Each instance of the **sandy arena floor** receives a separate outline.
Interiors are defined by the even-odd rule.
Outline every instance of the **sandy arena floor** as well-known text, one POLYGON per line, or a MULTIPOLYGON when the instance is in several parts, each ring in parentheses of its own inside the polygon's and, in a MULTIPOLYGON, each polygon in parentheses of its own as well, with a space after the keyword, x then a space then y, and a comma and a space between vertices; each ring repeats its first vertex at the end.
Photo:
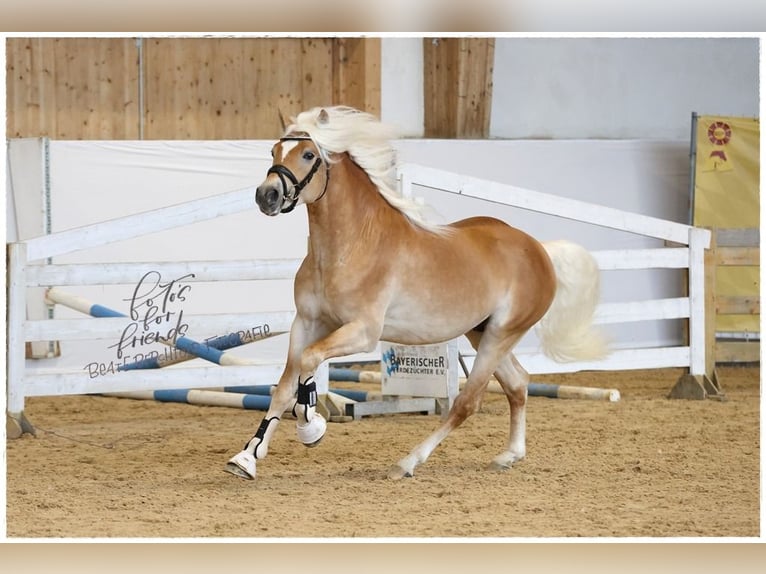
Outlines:
POLYGON ((284 419, 273 441, 268 459, 259 463, 257 482, 243 481, 221 471, 227 459, 238 451, 256 429, 263 414, 252 411, 89 396, 28 399, 26 413, 39 434, 7 442, 7 537, 638 537, 759 536, 759 368, 720 368, 719 373, 728 401, 678 401, 665 399, 681 370, 593 373, 537 379, 551 382, 620 389, 622 400, 616 403, 531 397, 528 404, 528 457, 508 472, 488 472, 485 465, 504 448, 509 426, 506 398, 488 393, 481 411, 453 433, 411 479, 396 482, 386 479, 387 468, 438 425, 438 417, 415 414, 370 417, 357 422, 330 424, 322 445, 308 450, 296 441, 293 420, 284 419))

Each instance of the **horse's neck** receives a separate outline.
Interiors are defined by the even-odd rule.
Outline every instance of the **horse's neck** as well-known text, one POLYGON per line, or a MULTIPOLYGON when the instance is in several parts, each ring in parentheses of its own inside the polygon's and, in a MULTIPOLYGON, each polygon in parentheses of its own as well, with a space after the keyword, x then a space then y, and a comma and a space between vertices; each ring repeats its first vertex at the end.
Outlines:
POLYGON ((408 227, 405 216, 387 203, 361 168, 355 165, 345 154, 342 159, 331 166, 329 183, 325 195, 314 203, 308 205, 310 243, 314 259, 322 266, 331 266, 345 261, 348 256, 361 246, 362 242, 367 253, 382 242, 390 246, 393 238, 401 236, 398 230, 408 227))

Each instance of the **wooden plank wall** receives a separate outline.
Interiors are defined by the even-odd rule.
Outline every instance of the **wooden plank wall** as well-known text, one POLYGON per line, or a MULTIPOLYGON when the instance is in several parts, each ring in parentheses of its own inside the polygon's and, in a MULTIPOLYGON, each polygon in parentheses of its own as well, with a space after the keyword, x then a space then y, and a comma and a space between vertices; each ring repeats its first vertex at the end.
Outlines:
POLYGON ((344 38, 335 40, 333 47, 333 102, 356 102, 349 105, 366 111, 380 117, 381 86, 380 77, 381 46, 379 38, 374 40, 354 38, 344 38))
MULTIPOLYGON (((381 81, 381 43, 379 38, 146 38, 139 42, 136 38, 10 38, 6 40, 7 65, 7 138, 47 136, 56 139, 253 139, 277 137, 281 132, 279 113, 289 116, 316 105, 346 104, 380 115, 381 81)), ((424 82, 425 136, 443 138, 485 138, 489 136, 494 50, 493 38, 424 38, 424 82)))
POLYGON ((276 137, 281 134, 280 113, 290 116, 303 109, 332 102, 332 41, 324 39, 282 39, 278 41, 258 39, 150 39, 145 42, 145 58, 146 120, 144 138, 151 139, 197 138, 204 133, 204 139, 255 139, 263 137, 276 137))
POLYGON ((56 139, 254 139, 278 137, 281 133, 280 112, 288 117, 315 105, 345 104, 380 114, 380 38, 144 38, 140 44, 135 38, 10 38, 6 39, 7 138, 47 136, 56 139))
POLYGON ((492 83, 494 59, 494 38, 425 38, 423 44, 424 66, 424 104, 425 136, 437 138, 488 138, 492 96, 492 83))
POLYGON ((58 139, 134 139, 138 137, 139 116, 138 85, 138 52, 135 39, 101 38, 8 38, 6 44, 7 138, 47 136, 58 139))
POLYGON ((750 341, 735 341, 715 340, 715 315, 760 315, 760 295, 756 292, 750 295, 729 295, 718 293, 715 278, 717 268, 725 266, 756 267, 760 265, 760 228, 725 229, 715 228, 708 257, 707 276, 708 305, 706 311, 712 318, 708 330, 712 330, 711 340, 708 344, 708 352, 713 354, 717 363, 752 363, 760 361, 760 342, 758 337, 750 341))

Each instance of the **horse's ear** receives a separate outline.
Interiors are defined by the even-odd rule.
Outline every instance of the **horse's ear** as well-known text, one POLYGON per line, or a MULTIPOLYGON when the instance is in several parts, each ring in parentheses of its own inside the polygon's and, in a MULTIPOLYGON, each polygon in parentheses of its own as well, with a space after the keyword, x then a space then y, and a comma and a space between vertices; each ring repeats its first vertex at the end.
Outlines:
POLYGON ((284 115, 281 109, 278 108, 279 118, 281 126, 282 132, 283 133, 286 131, 287 127, 284 115))
POLYGON ((317 120, 319 124, 325 124, 329 122, 329 115, 326 110, 326 109, 322 108, 318 116, 317 120))

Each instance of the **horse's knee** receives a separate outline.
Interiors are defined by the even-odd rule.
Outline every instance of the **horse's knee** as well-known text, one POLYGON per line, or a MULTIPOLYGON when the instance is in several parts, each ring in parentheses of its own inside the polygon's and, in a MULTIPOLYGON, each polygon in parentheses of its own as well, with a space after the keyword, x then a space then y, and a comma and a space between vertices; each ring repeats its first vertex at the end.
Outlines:
POLYGON ((313 373, 324 360, 324 356, 320 349, 312 345, 303 351, 300 362, 301 373, 313 373))

